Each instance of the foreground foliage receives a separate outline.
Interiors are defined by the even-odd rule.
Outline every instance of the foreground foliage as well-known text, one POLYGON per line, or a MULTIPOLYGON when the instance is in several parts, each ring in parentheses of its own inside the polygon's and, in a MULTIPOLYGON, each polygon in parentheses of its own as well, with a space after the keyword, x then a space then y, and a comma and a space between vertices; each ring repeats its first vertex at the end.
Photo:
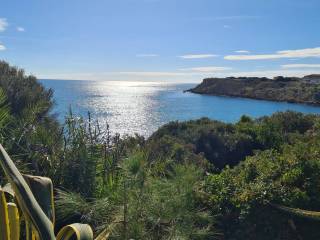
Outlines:
POLYGON ((23 218, 26 231, 24 233, 27 240, 31 239, 66 240, 70 239, 74 237, 78 240, 93 240, 93 236, 92 229, 87 224, 73 224, 66 226, 60 230, 56 238, 54 234, 54 224, 55 218, 54 214, 53 189, 51 180, 43 177, 27 176, 23 177, 16 167, 13 162, 0 143, 1 159, 0 164, 6 175, 9 180, 9 185, 6 186, 4 191, 0 186, 0 202, 1 222, 0 220, 1 239, 6 240, 19 240, 21 235, 20 230, 20 218, 23 218), (11 202, 7 203, 6 193, 9 193, 10 197, 14 199, 17 203, 11 202), (22 214, 20 217, 20 211, 22 214))

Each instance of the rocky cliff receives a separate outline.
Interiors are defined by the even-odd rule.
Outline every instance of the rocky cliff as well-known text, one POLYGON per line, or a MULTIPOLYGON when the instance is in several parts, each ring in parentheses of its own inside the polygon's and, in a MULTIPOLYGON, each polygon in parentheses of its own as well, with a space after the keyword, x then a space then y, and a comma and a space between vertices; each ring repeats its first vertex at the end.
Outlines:
POLYGON ((289 102, 311 104, 320 105, 320 75, 311 75, 303 78, 289 77, 276 77, 272 79, 268 78, 248 77, 240 77, 236 78, 232 77, 224 78, 210 78, 204 79, 202 83, 192 89, 187 90, 194 93, 225 96, 251 98, 256 99, 276 101, 284 101, 289 102))

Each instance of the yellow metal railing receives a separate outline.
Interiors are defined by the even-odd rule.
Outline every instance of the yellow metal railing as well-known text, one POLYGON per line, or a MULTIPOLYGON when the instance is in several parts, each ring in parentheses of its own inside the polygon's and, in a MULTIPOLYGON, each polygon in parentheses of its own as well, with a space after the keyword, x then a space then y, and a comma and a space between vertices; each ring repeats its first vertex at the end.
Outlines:
MULTIPOLYGON (((26 240, 67 240, 73 238, 80 240, 93 240, 93 233, 91 227, 86 224, 81 224, 77 223, 66 226, 60 230, 56 237, 54 231, 55 214, 54 211, 53 186, 51 179, 42 177, 26 175, 22 176, 5 150, 0 143, 0 154, 1 152, 0 163, 9 181, 7 185, 0 189, 0 240, 20 240, 21 231, 20 226, 22 221, 24 221, 26 240)), ((107 239, 108 235, 105 231, 97 237, 96 240, 102 240, 107 239)))

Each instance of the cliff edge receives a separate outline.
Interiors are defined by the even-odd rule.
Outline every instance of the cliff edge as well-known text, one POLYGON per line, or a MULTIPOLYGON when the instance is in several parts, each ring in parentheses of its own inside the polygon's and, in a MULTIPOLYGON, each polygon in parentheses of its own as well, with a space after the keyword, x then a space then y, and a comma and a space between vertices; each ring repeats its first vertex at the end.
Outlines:
POLYGON ((202 83, 187 91, 194 93, 223 96, 240 97, 264 100, 311 104, 316 105, 320 105, 320 75, 314 75, 309 75, 302 78, 294 77, 276 77, 272 79, 268 78, 248 77, 211 78, 207 78, 202 81, 202 83))

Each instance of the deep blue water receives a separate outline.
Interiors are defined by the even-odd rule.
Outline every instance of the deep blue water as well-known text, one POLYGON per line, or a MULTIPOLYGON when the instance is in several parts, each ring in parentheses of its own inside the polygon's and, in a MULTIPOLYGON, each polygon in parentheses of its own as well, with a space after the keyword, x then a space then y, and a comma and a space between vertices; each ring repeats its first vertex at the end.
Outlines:
POLYGON ((307 113, 316 113, 320 114, 320 107, 310 106, 300 104, 284 103, 238 98, 208 96, 189 93, 183 93, 183 90, 192 88, 196 84, 176 84, 145 82, 132 82, 90 81, 47 80, 40 81, 46 86, 54 89, 54 97, 56 104, 54 112, 58 114, 60 120, 63 120, 71 105, 73 112, 86 116, 88 111, 103 124, 107 121, 110 126, 112 132, 117 132, 121 134, 129 134, 138 133, 145 136, 149 136, 153 132, 160 126, 174 120, 183 120, 196 119, 202 117, 206 117, 227 122, 235 122, 244 114, 254 117, 258 117, 271 114, 278 111, 292 110, 307 113))

